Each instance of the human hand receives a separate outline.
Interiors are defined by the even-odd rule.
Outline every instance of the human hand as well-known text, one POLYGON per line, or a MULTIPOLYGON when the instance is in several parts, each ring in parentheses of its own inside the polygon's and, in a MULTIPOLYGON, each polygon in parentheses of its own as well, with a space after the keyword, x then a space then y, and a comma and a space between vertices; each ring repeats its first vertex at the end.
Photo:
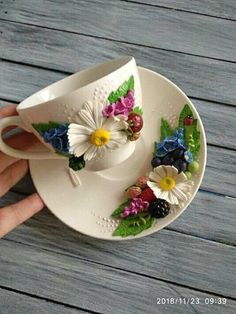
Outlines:
MULTIPOLYGON (((19 225, 41 210, 44 206, 44 204, 40 197, 38 193, 33 193, 33 194, 18 202, 0 209, 0 238, 2 237, 19 225)), ((8 156, 1 152, 0 153, 0 197, 7 193, 20 179, 24 177, 28 170, 28 160, 22 160, 8 156)), ((6 143, 10 146, 17 149, 21 149, 25 150, 31 147, 36 143, 37 143, 37 139, 33 135, 29 133, 24 132, 19 134, 18 134, 11 137, 6 140, 6 143)), ((17 115, 16 109, 16 105, 10 105, 0 109, 0 118, 6 117, 8 116, 17 115)))

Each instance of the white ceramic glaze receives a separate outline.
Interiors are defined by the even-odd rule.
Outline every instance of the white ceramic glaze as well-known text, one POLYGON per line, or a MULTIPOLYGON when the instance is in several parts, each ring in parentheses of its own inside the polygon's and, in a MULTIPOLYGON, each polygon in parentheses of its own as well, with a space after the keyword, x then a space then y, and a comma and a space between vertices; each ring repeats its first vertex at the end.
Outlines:
POLYGON ((156 73, 143 68, 139 68, 143 95, 144 127, 142 134, 142 138, 138 140, 133 155, 121 164, 110 169, 95 173, 89 172, 82 170, 80 175, 83 182, 82 186, 74 187, 71 183, 69 176, 67 176, 67 165, 65 161, 60 160, 52 161, 53 160, 30 161, 30 167, 32 178, 37 189, 49 209, 63 222, 75 230, 90 236, 102 239, 111 240, 124 240, 142 237, 153 233, 161 229, 166 226, 178 217, 187 207, 193 199, 198 190, 202 180, 205 168, 206 160, 206 141, 204 129, 200 118, 194 106, 185 94, 175 85, 167 79, 156 73), (199 157, 200 170, 198 174, 193 177, 194 185, 191 197, 188 202, 185 203, 183 207, 173 211, 163 219, 158 219, 153 227, 146 230, 134 237, 132 236, 125 238, 117 237, 113 237, 112 233, 115 228, 115 222, 111 219, 110 215, 125 198, 123 191, 129 186, 135 183, 138 177, 148 173, 151 169, 150 162, 152 158, 153 142, 160 139, 160 123, 161 117, 166 117, 174 124, 185 103, 190 105, 195 117, 198 119, 201 136, 201 147, 199 157))
MULTIPOLYGON (((62 123, 67 123, 76 122, 76 115, 86 101, 92 101, 95 103, 108 98, 109 94, 114 91, 126 80, 132 75, 134 76, 135 86, 135 98, 138 106, 142 107, 142 99, 139 76, 136 63, 133 57, 124 57, 104 63, 92 68, 77 73, 55 83, 47 87, 24 100, 17 107, 19 117, 9 117, 0 120, 0 134, 5 127, 12 125, 16 125, 36 135, 43 144, 48 147, 48 151, 44 152, 22 152, 9 147, 5 144, 0 135, 0 149, 5 153, 12 156, 27 159, 62 159, 66 158, 52 152, 52 146, 46 144, 32 126, 33 123, 47 123, 51 121, 62 123)), ((98 158, 91 161, 86 164, 86 170, 99 171, 114 166, 127 159, 133 153, 135 146, 134 142, 128 142, 115 151, 109 151, 104 154, 102 158, 98 158)))

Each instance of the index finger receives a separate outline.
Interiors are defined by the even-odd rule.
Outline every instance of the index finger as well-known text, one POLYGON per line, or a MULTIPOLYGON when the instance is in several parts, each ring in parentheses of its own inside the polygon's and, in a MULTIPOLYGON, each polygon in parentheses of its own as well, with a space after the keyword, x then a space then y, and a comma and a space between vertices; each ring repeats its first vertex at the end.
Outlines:
POLYGON ((16 115, 18 114, 16 110, 16 106, 18 105, 12 104, 5 106, 1 108, 0 109, 0 118, 8 117, 9 116, 16 115))
MULTIPOLYGON (((10 105, 0 108, 0 119, 3 118, 11 116, 19 115, 18 114, 16 110, 16 106, 18 106, 14 104, 10 104, 10 105)), ((15 128, 16 127, 11 126, 9 127, 8 127, 3 131, 3 135, 4 134, 9 131, 15 128)))

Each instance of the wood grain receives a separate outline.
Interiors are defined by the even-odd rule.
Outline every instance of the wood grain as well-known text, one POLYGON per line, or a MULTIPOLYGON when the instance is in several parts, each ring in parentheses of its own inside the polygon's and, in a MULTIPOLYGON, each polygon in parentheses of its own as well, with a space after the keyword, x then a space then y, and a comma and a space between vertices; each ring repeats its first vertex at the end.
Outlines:
POLYGON ((153 6, 161 6, 172 9, 182 10, 194 13, 204 14, 221 18, 225 18, 235 20, 236 16, 236 6, 234 0, 223 1, 225 0, 201 0, 201 2, 189 0, 177 0, 179 1, 168 0, 123 0, 126 2, 134 2, 144 4, 149 4, 153 6))
MULTIPOLYGON (((134 55, 139 64, 162 74, 174 81, 191 97, 201 116, 206 129, 208 141, 208 163, 202 189, 183 215, 161 232, 139 240, 122 243, 114 243, 92 239, 71 230, 58 220, 46 209, 17 228, 0 242, 0 296, 1 312, 15 314, 36 313, 151 313, 236 313, 236 300, 228 299, 226 305, 204 305, 204 298, 224 296, 236 299, 236 274, 235 270, 236 244, 235 199, 225 198, 223 194, 235 196, 236 176, 235 152, 236 116, 235 107, 236 89, 236 52, 233 44, 236 40, 235 23, 226 19, 235 19, 235 3, 231 0, 222 4, 222 0, 203 0, 200 5, 196 1, 130 0, 120 1, 110 0, 72 1, 32 0, 29 7, 29 1, 2 0, 0 4, 0 57, 6 60, 1 62, 0 106, 6 105, 6 100, 20 101, 32 93, 70 73, 120 55, 134 55), (156 297, 200 297, 201 305, 156 305, 156 297), (204 15, 218 15, 220 19, 204 15)), ((28 175, 13 190, 29 194, 34 188, 28 175)), ((10 192, 0 200, 0 207, 21 199, 24 195, 14 192, 10 192)))
POLYGON ((122 41, 192 54, 204 56, 231 61, 236 61, 235 49, 233 45, 236 40, 235 24, 231 21, 195 14, 144 5, 113 0, 80 1, 69 1, 66 6, 62 0, 56 2, 48 0, 32 0, 30 7, 28 1, 29 0, 13 1, 4 0, 2 12, 0 14, 0 18, 25 23, 80 33, 122 41), (96 13, 96 19, 93 18, 96 13))
MULTIPOLYGON (((134 272, 144 276, 160 279, 198 289, 203 289, 209 292, 236 298, 236 282, 235 263, 236 251, 235 247, 199 238, 195 236, 186 235, 176 231, 165 229, 157 233, 139 240, 113 243, 115 242, 99 241, 80 234, 70 229, 46 211, 40 213, 10 234, 5 238, 18 243, 22 243, 32 246, 32 250, 41 248, 49 252, 56 252, 59 256, 66 255, 73 256, 77 259, 86 260, 111 267, 125 270, 129 272, 134 272)), ((200 214, 196 221, 190 222, 189 230, 194 223, 196 231, 197 222, 206 219, 209 223, 209 228, 214 232, 213 218, 208 215, 204 216, 200 214)), ((233 232, 232 222, 229 227, 229 231, 233 232)), ((215 233, 217 234, 218 228, 216 227, 215 233)), ((1 253, 2 248, 0 244, 1 253)))
MULTIPOLYGON (((11 23, 4 21, 0 21, 0 26, 2 34, 0 57, 10 60, 16 61, 71 73, 90 66, 121 55, 133 55, 136 59, 138 64, 158 72, 172 80, 190 96, 235 105, 236 93, 236 64, 204 58, 168 51, 164 51, 156 49, 129 44, 121 43, 64 32, 26 25, 22 25, 15 23, 11 23)), ((6 74, 5 84, 10 85, 6 74)))
POLYGON ((172 297, 176 298, 191 297, 197 297, 201 299, 201 305, 181 305, 175 306, 175 313, 213 313, 235 313, 236 302, 232 300, 228 300, 226 306, 218 305, 207 306, 203 304, 204 298, 212 296, 210 294, 184 288, 171 283, 167 283, 153 278, 149 278, 119 269, 112 269, 106 266, 96 264, 78 259, 74 256, 65 256, 39 249, 36 250, 29 246, 23 245, 8 241, 2 241, 1 246, 0 269, 2 274, 1 279, 2 286, 12 288, 57 301, 85 308, 92 311, 107 313, 151 313, 169 313, 173 309, 173 305, 156 306, 156 297, 172 297))
POLYGON ((64 314, 78 314, 91 313, 84 310, 77 309, 73 309, 65 306, 48 301, 39 299, 29 296, 20 294, 13 291, 3 290, 5 289, 0 288, 0 295, 1 313, 18 314, 32 314, 30 313, 39 314, 59 314, 57 313, 64 314))
MULTIPOLYGON (((201 191, 199 191, 194 200, 183 214, 179 218, 166 228, 166 229, 180 232, 207 239, 224 243, 231 245, 236 246, 236 235, 235 231, 236 225, 235 218, 235 204, 236 200, 201 191)), ((13 234, 9 235, 10 239, 16 240, 20 240, 24 242, 26 237, 27 244, 29 243, 32 236, 42 241, 41 234, 38 234, 38 229, 49 231, 54 223, 54 229, 58 231, 54 235, 56 239, 58 235, 60 235, 62 224, 47 211, 45 211, 42 215, 36 216, 32 221, 28 222, 26 227, 22 225, 22 229, 17 229, 13 234), (31 230, 29 237, 28 232, 29 225, 31 230), (36 231, 32 229, 36 227, 36 231)), ((0 201, 0 207, 2 207, 15 202, 23 198, 24 195, 14 192, 8 192, 0 201)))

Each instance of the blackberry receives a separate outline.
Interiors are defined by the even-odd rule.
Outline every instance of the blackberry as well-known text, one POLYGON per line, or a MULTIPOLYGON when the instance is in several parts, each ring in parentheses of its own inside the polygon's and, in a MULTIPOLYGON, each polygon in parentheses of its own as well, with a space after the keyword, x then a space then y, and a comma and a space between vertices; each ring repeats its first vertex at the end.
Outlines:
POLYGON ((83 169, 85 166, 85 162, 83 156, 78 157, 74 156, 73 156, 69 158, 69 167, 73 169, 75 171, 77 171, 83 169))
POLYGON ((170 153, 168 154, 164 157, 162 161, 162 165, 173 165, 174 161, 174 159, 171 155, 170 153))
POLYGON ((153 201, 151 201, 149 206, 148 209, 152 217, 159 218, 163 218, 169 214, 170 210, 170 206, 168 202, 163 199, 157 199, 153 201))
POLYGON ((184 154, 185 150, 181 149, 177 149, 172 152, 172 156, 175 160, 182 159, 184 158, 184 154))
POLYGON ((154 168, 159 166, 160 164, 161 166, 161 159, 157 157, 154 157, 151 162, 152 167, 154 168))
POLYGON ((187 169, 187 163, 182 160, 183 159, 177 159, 179 160, 175 160, 173 164, 175 168, 177 168, 179 173, 181 172, 185 172, 187 169))

